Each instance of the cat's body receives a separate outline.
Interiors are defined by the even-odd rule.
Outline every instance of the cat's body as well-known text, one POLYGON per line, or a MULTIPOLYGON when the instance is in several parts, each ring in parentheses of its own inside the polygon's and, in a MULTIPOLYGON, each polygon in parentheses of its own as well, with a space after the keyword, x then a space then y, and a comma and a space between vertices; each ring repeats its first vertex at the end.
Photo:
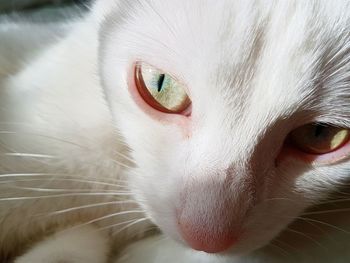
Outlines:
MULTIPOLYGON (((23 53, 14 52, 10 54, 15 58, 2 61, 2 69, 10 70, 13 77, 3 78, 1 93, 1 172, 1 198, 23 197, 23 199, 1 201, 1 210, 0 253, 3 259, 11 256, 15 253, 22 253, 35 243, 56 232, 75 225, 83 224, 109 214, 127 210, 140 210, 135 203, 122 202, 131 197, 125 186, 125 179, 119 162, 126 166, 133 165, 127 158, 126 146, 118 138, 117 132, 112 126, 111 119, 100 88, 97 73, 97 32, 93 22, 74 23, 68 31, 78 31, 65 39, 60 36, 65 35, 64 26, 46 25, 25 26, 25 32, 14 25, 9 26, 11 30, 4 30, 3 34, 19 37, 21 33, 43 41, 24 42, 2 43, 2 58, 6 59, 10 47, 23 53), (52 212, 100 203, 110 203, 103 205, 47 216, 52 212), (57 195, 67 195, 68 197, 38 198, 30 199, 24 197, 57 195), (33 52, 25 53, 21 46, 27 44, 33 48, 33 52), (7 156, 7 153, 23 153, 23 157, 7 156), (41 74, 50 67, 52 76, 41 74), (69 78, 66 71, 68 63, 72 74, 69 78), (33 67, 16 68, 22 63, 33 67), (76 38, 79 34, 86 41, 80 42, 76 38), (49 93, 41 92, 51 85, 49 93), (63 82, 54 84, 59 78, 63 82), (65 54, 68 49, 74 52, 65 54), (72 90, 73 82, 77 89, 72 90), (10 105, 19 105, 15 109, 10 105), (62 101, 67 104, 63 108, 62 101), (57 65, 62 71, 56 70, 57 65), (34 156, 25 155, 34 153, 34 156), (54 55, 57 51, 59 56, 54 55)), ((94 223, 99 228, 142 217, 140 212, 117 216, 111 216, 94 223)), ((123 232, 118 235, 124 244, 127 235, 123 232)), ((115 227, 114 232, 128 224, 115 227)), ((97 236, 106 231, 99 229, 97 236)), ((137 236, 134 230, 130 238, 137 236)), ((106 230, 113 232, 113 227, 106 230)))
MULTIPOLYGON (((207 251, 222 249, 206 239, 225 244, 227 225, 232 226, 237 236, 243 230, 228 259, 191 251, 167 241, 142 241, 124 262, 161 262, 183 258, 181 262, 274 262, 322 262, 329 262, 336 257, 339 262, 347 262, 350 257, 349 216, 345 213, 325 219, 319 218, 301 219, 302 224, 259 252, 252 251, 267 244, 305 209, 343 187, 350 176, 349 160, 328 165, 304 163, 289 155, 274 165, 286 135, 292 129, 311 121, 333 122, 337 125, 350 126, 349 77, 349 5, 346 1, 297 3, 238 1, 134 1, 99 0, 94 6, 90 14, 71 25, 69 29, 58 27, 60 34, 46 34, 45 49, 26 56, 26 64, 16 63, 0 41, 0 92, 1 150, 0 255, 4 259, 24 254, 17 262, 105 262, 110 247, 119 252, 119 247, 148 231, 150 224, 143 211, 167 234, 183 242, 202 236, 206 243, 197 245, 207 251), (187 84, 193 104, 192 117, 176 116, 166 117, 145 107, 138 99, 133 100, 130 69, 137 61, 144 61, 173 74, 187 84), (222 188, 226 179, 230 181, 231 189, 222 188), (249 255, 238 258, 241 253, 249 255)), ((9 31, 2 30, 0 38, 11 44, 9 31)), ((36 39, 36 33, 24 32, 36 39)))

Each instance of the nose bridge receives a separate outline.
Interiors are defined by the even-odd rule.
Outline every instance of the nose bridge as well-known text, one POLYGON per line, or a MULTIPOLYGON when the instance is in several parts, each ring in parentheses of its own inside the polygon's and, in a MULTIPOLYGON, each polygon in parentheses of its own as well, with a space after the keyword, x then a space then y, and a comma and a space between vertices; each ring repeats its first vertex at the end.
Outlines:
POLYGON ((247 133, 243 134, 241 132, 231 129, 222 127, 222 128, 209 127, 200 134, 196 134, 191 142, 191 156, 190 154, 191 162, 194 166, 193 169, 197 170, 198 168, 202 170, 201 176, 208 171, 212 173, 216 173, 216 175, 222 177, 228 175, 225 170, 232 166, 234 170, 237 170, 241 171, 245 169, 245 165, 248 163, 252 153, 254 144, 253 139, 247 133))
POLYGON ((254 182, 253 177, 249 172, 239 175, 235 172, 234 166, 230 166, 229 168, 222 171, 217 171, 210 174, 196 176, 188 179, 184 187, 181 198, 183 210, 188 209, 197 213, 201 216, 205 215, 205 218, 210 218, 211 211, 216 210, 238 220, 239 215, 244 213, 249 208, 249 204, 254 198, 254 182), (209 208, 213 209, 213 210, 207 209, 209 208), (235 213, 237 211, 240 213, 235 213))
POLYGON ((202 136, 198 133, 192 146, 193 152, 190 163, 192 164, 184 178, 184 188, 182 200, 199 198, 197 202, 204 202, 209 204, 215 200, 216 204, 215 207, 221 206, 223 201, 229 199, 231 207, 245 203, 239 199, 246 198, 254 191, 255 185, 252 167, 254 148, 257 143, 257 137, 248 132, 244 133, 239 129, 235 129, 232 124, 222 125, 222 129, 218 130, 215 126, 208 127, 202 136), (191 193, 198 193, 202 193, 191 198, 191 193), (214 129, 214 133, 209 131, 214 129))
POLYGON ((209 118, 204 122, 212 125, 203 125, 193 134, 191 147, 193 151, 190 160, 191 165, 184 176, 177 210, 177 219, 179 231, 184 239, 192 248, 209 252, 220 252, 233 245, 239 238, 243 229, 243 223, 250 208, 254 205, 256 184, 252 164, 254 156, 255 147, 259 139, 253 128, 243 120, 233 123, 223 115, 215 119, 209 118))

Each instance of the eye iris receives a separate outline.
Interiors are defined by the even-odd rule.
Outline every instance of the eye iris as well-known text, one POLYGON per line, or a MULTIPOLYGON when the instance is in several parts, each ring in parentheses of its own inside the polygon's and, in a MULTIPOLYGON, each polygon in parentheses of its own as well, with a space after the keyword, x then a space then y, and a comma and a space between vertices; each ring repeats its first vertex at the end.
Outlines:
POLYGON ((135 71, 135 82, 138 90, 140 94, 147 103, 151 106, 160 111, 168 113, 180 113, 184 111, 189 106, 191 102, 183 86, 170 76, 168 74, 160 72, 160 71, 146 64, 141 63, 136 66, 135 71))
POLYGON ((341 130, 337 132, 332 139, 330 144, 332 149, 338 148, 341 144, 349 138, 349 131, 347 130, 341 130))
POLYGON ((340 147, 347 142, 350 138, 350 131, 346 129, 332 126, 329 126, 322 124, 315 123, 317 124, 311 124, 305 125, 291 132, 291 138, 294 144, 300 149, 305 152, 315 154, 323 154, 334 151, 340 147))

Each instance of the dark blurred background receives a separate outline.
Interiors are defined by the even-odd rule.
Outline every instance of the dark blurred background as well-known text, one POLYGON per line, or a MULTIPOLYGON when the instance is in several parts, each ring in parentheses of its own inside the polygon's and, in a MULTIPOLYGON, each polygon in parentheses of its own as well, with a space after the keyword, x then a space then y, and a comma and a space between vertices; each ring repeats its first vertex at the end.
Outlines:
POLYGON ((76 16, 77 12, 79 13, 83 12, 87 10, 92 0, 0 0, 0 21, 3 14, 8 15, 16 17, 24 17, 29 20, 33 22, 53 22, 69 18, 76 16))
POLYGON ((89 1, 87 0, 0 0, 0 8, 1 12, 8 12, 26 9, 40 8, 45 7, 61 7, 62 5, 75 4, 82 5, 80 4, 85 4, 89 1))

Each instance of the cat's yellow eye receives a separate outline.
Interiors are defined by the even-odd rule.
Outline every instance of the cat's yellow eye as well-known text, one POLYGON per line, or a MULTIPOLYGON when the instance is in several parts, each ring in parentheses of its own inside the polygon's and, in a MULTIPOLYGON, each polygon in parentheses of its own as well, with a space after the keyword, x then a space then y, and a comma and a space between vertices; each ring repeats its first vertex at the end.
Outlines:
POLYGON ((184 85, 179 82, 168 74, 165 73, 147 64, 143 63, 138 63, 135 67, 135 83, 138 91, 144 101, 154 108, 162 112, 180 114, 184 112, 191 105, 191 101, 185 90, 184 85))
POLYGON ((291 140, 294 145, 304 152, 319 155, 329 153, 334 151, 341 147, 350 140, 350 130, 348 129, 337 127, 319 123, 312 123, 300 127, 291 132, 290 137, 291 140))

